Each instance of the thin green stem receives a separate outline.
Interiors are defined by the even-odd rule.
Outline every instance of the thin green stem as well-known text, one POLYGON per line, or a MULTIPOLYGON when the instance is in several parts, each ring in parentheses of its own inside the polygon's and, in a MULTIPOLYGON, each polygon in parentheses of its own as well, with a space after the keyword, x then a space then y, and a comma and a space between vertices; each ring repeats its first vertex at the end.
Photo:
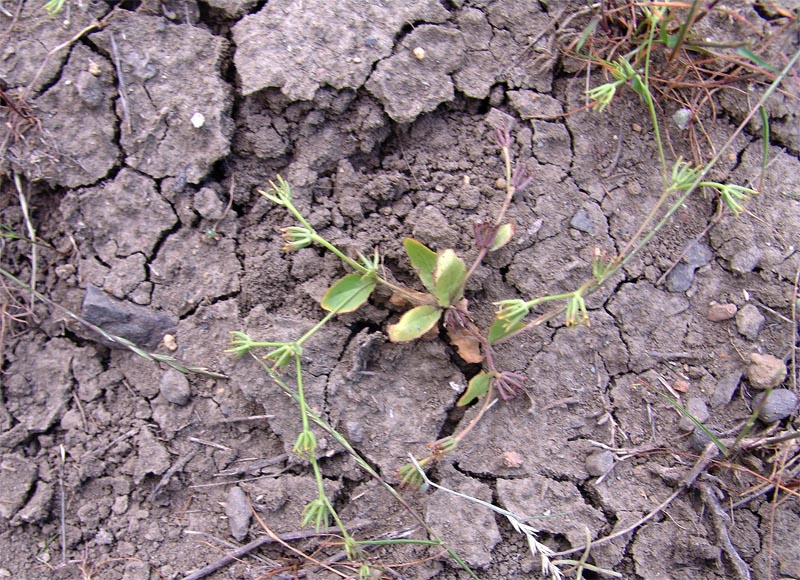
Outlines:
MULTIPOLYGON (((381 484, 384 489, 425 529, 429 536, 439 543, 448 554, 475 580, 480 579, 463 560, 438 536, 421 516, 413 509, 399 492, 382 478, 372 467, 351 445, 346 438, 310 409, 307 416, 319 427, 334 438, 356 462, 363 470, 381 484)), ((287 394, 300 403, 298 393, 291 389, 278 373, 257 356, 250 354, 258 362, 276 384, 287 394)))
POLYGON ((309 412, 305 398, 302 375, 302 364, 300 355, 296 353, 295 358, 296 375, 297 391, 297 396, 300 407, 303 431, 310 431, 309 426, 309 420, 308 416, 309 412))
POLYGON ((297 346, 302 347, 304 343, 308 340, 317 332, 329 321, 337 315, 338 309, 330 311, 319 321, 309 330, 298 339, 295 343, 297 346))
MULTIPOLYGON (((634 240, 639 236, 640 232, 635 235, 618 258, 599 279, 586 281, 582 286, 584 295, 592 294, 635 256, 670 219, 673 215, 704 180, 706 176, 728 150, 738 136, 781 83, 786 76, 800 60, 800 50, 798 50, 769 86, 732 134, 715 155, 697 174, 694 180, 656 225, 644 236, 640 242, 634 245, 634 240)), ((502 339, 504 341, 551 319, 565 310, 566 306, 561 306, 544 314, 502 339)), ((662 195, 655 207, 659 207, 663 200, 673 190, 667 189, 662 195)))
MULTIPOLYGON (((363 274, 366 274, 372 271, 349 257, 331 243, 321 236, 320 236, 314 232, 311 237, 312 237, 313 241, 324 247, 335 255, 341 260, 355 270, 363 274)), ((299 213, 294 215, 299 216, 299 213)))

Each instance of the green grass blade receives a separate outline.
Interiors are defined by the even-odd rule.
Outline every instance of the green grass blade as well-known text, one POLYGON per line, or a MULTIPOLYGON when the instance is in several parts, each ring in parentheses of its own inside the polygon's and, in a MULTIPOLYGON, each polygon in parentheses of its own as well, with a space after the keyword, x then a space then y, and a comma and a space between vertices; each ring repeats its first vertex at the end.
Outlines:
POLYGON ((676 400, 660 393, 656 393, 666 401, 683 415, 692 421, 692 423, 706 435, 725 456, 728 456, 729 452, 728 448, 717 436, 698 420, 685 408, 676 400))

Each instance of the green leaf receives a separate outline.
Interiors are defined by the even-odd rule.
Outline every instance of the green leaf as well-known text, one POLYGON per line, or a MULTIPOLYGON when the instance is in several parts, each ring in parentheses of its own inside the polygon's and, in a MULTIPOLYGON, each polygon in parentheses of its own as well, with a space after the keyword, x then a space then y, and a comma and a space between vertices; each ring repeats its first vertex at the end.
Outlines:
POLYGON ((432 294, 434 291, 434 283, 433 274, 436 266, 437 254, 420 242, 412 238, 405 238, 403 244, 406 252, 412 265, 426 289, 432 294))
POLYGON ((736 49, 737 54, 749 60, 758 66, 774 74, 780 74, 780 70, 779 70, 764 60, 747 47, 745 46, 741 46, 736 49))
POLYGON ((490 345, 500 340, 521 329, 525 326, 524 322, 520 321, 512 324, 507 328, 508 321, 507 321, 496 318, 495 319, 488 333, 488 342, 490 345))
POLYGON ((433 274, 434 286, 432 293, 437 300, 438 304, 443 307, 449 307, 457 303, 463 296, 463 286, 466 276, 467 269, 463 260, 458 257, 452 249, 446 249, 437 253, 436 266, 433 274))
POLYGON ((470 380, 467 389, 457 402, 457 406, 463 406, 468 404, 477 398, 480 398, 488 392, 490 379, 495 375, 482 371, 470 380))
POLYGON ((515 231, 514 225, 510 223, 506 223, 501 225, 498 229, 492 246, 490 251, 494 251, 502 247, 508 243, 514 235, 515 231))
POLYGON ((388 325, 387 331, 389 338, 392 342, 406 342, 420 337, 430 330, 438 321, 442 313, 441 309, 431 305, 422 305, 405 312, 396 325, 388 325))
POLYGON ((367 301, 370 295, 376 286, 376 282, 373 276, 367 276, 357 273, 352 273, 340 279, 331 286, 321 300, 321 306, 326 310, 341 313, 351 312, 356 310, 367 301))

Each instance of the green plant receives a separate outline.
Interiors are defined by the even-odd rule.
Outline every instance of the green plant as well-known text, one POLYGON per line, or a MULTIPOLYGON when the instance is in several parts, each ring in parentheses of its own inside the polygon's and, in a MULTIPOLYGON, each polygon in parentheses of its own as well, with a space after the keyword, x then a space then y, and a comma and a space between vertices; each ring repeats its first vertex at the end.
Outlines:
POLYGON ((43 7, 51 16, 58 14, 62 9, 66 3, 66 0, 49 0, 43 7))
MULTIPOLYGON (((230 352, 241 355, 260 347, 269 349, 263 359, 272 379, 295 397, 301 410, 302 430, 293 450, 310 462, 318 482, 318 495, 304 511, 304 524, 324 525, 330 516, 340 523, 325 495, 315 457, 316 441, 309 427, 310 410, 303 397, 301 357, 304 343, 338 314, 355 311, 368 300, 378 285, 386 286, 394 292, 393 301, 410 307, 395 324, 389 325, 387 332, 393 343, 414 340, 435 329, 440 322, 465 361, 482 363, 483 369, 474 375, 456 404, 465 405, 482 398, 482 406, 469 423, 457 433, 431 444, 431 453, 400 468, 402 483, 417 486, 431 485, 423 471, 457 446, 497 401, 494 393, 507 400, 527 387, 525 376, 496 368, 492 346, 564 313, 566 326, 591 323, 585 299, 604 285, 661 230, 691 194, 703 186, 718 192, 723 205, 738 215, 756 189, 706 180, 706 176, 730 146, 734 137, 724 144, 707 164, 695 167, 679 158, 669 166, 661 133, 657 105, 650 86, 652 48, 661 42, 674 51, 686 42, 689 26, 673 34, 665 24, 667 17, 663 9, 643 7, 644 18, 635 35, 640 40, 635 49, 612 62, 597 60, 615 79, 588 92, 597 112, 606 111, 621 88, 629 86, 639 97, 650 117, 664 184, 660 196, 637 231, 618 253, 610 256, 596 249, 590 276, 573 291, 529 298, 497 301, 495 317, 485 332, 471 319, 465 295, 469 279, 486 255, 508 243, 514 236, 514 226, 505 219, 512 197, 534 179, 520 163, 513 170, 510 127, 495 127, 495 137, 504 162, 506 194, 495 220, 474 225, 474 237, 477 254, 470 267, 450 248, 434 250, 409 237, 403 241, 404 250, 425 292, 398 285, 380 273, 381 260, 377 251, 369 258, 361 254, 354 260, 314 230, 293 203, 290 186, 280 176, 262 196, 289 211, 299 224, 283 228, 284 249, 290 251, 316 244, 333 253, 353 271, 332 284, 320 303, 327 313, 322 320, 295 342, 255 342, 246 333, 234 332, 230 352), (279 374, 293 360, 295 364, 296 389, 289 389, 279 374), (537 307, 551 302, 560 305, 527 321, 537 307)), ((761 107, 799 58, 800 52, 782 70, 738 129, 737 133, 761 107)), ((355 557, 355 540, 346 540, 348 555, 355 557)), ((585 556, 578 564, 585 565, 585 556)))

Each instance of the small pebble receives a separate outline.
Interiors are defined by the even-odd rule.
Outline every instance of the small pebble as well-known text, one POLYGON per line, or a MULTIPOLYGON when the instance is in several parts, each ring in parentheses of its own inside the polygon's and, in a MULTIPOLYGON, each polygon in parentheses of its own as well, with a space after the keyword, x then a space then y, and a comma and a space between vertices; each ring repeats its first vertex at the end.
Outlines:
MULTIPOLYGON (((690 397, 686 403, 685 408, 691 416, 695 418, 701 424, 706 422, 711 417, 705 401, 698 397, 690 397)), ((689 417, 682 415, 679 422, 679 428, 685 431, 690 431, 696 429, 696 424, 689 417)))
POLYGON ((204 126, 206 120, 204 115, 199 112, 195 112, 192 116, 190 120, 192 126, 198 129, 204 126))
MULTIPOLYGON (((760 408, 758 415, 759 418, 766 423, 773 423, 781 420, 791 415, 797 406, 798 398, 794 392, 788 389, 774 389, 769 394, 766 400, 760 408)), ((755 397, 753 403, 754 407, 758 407, 766 394, 762 392, 755 397)))
POLYGON ((747 369, 747 376, 749 384, 755 389, 762 390, 775 387, 782 383, 787 375, 787 368, 784 362, 780 359, 768 354, 764 355, 756 353, 750 355, 750 364, 747 369))
POLYGON ((577 230, 591 235, 593 232, 593 225, 591 217, 585 208, 581 208, 575 214, 570 222, 570 226, 577 230))
POLYGON ((626 186, 626 190, 628 194, 633 195, 639 195, 642 193, 642 189, 641 184, 637 181, 630 181, 626 186))
POLYGON ((358 444, 362 442, 364 438, 364 430, 363 426, 360 422, 354 421, 348 421, 346 425, 349 437, 349 440, 353 443, 358 444))
POLYGON ((165 334, 162 341, 165 348, 173 352, 177 350, 178 346, 175 336, 171 334, 165 334))
POLYGON ((186 405, 189 401, 191 396, 191 391, 189 383, 186 377, 181 373, 174 369, 168 369, 163 375, 160 381, 159 388, 161 393, 167 401, 180 406, 186 405))
POLYGON ((250 524, 252 513, 245 494, 243 490, 238 486, 234 486, 229 490, 226 503, 225 512, 228 518, 231 534, 237 541, 241 541, 247 536, 250 524))
POLYGON ((736 324, 738 332, 750 340, 755 340, 762 329, 765 322, 765 318, 754 304, 746 304, 735 316, 736 324))
POLYGON ((640 132, 643 130, 642 126, 635 122, 631 124, 631 129, 635 132, 640 132))
POLYGON ((738 310, 737 306, 732 303, 720 304, 713 301, 709 306, 707 314, 707 320, 714 322, 728 320, 734 317, 738 310))
POLYGON ((684 130, 689 124, 693 117, 693 113, 691 109, 685 108, 681 108, 673 113, 672 118, 673 121, 680 130, 684 130))
POLYGON ((698 453, 703 452, 708 444, 711 440, 707 433, 700 429, 694 429, 691 433, 689 440, 689 444, 692 450, 698 453))
POLYGON ((505 190, 506 188, 506 181, 505 179, 501 177, 496 180, 494 184, 495 189, 501 190, 505 190))
POLYGON ((683 379, 678 379, 673 383, 672 388, 676 391, 681 393, 685 393, 689 390, 690 384, 689 382, 683 379))
POLYGON ((716 385, 710 401, 712 408, 720 408, 728 404, 731 400, 741 380, 742 376, 742 372, 735 372, 721 377, 716 385))
POLYGON ((594 452, 587 457, 585 461, 586 470, 592 477, 599 477, 609 472, 613 467, 615 462, 613 452, 606 450, 594 452))
POLYGON ((425 50, 421 47, 417 47, 413 49, 413 51, 414 57, 418 60, 422 60, 424 59, 426 55, 425 50))
POLYGON ((502 462, 504 467, 513 469, 521 467, 524 463, 524 459, 518 452, 514 451, 506 451, 501 454, 502 462))
POLYGON ((733 271, 740 274, 743 274, 751 272, 757 267, 762 257, 763 253, 758 247, 752 246, 736 253, 730 260, 730 266, 733 271))
POLYGON ((692 241, 686 248, 682 261, 696 268, 697 268, 707 265, 713 257, 713 251, 706 245, 697 241, 692 241))
POLYGON ((690 288, 694 278, 694 273, 696 268, 688 264, 682 262, 679 263, 672 269, 667 277, 666 284, 667 290, 674 293, 685 292, 690 288))

